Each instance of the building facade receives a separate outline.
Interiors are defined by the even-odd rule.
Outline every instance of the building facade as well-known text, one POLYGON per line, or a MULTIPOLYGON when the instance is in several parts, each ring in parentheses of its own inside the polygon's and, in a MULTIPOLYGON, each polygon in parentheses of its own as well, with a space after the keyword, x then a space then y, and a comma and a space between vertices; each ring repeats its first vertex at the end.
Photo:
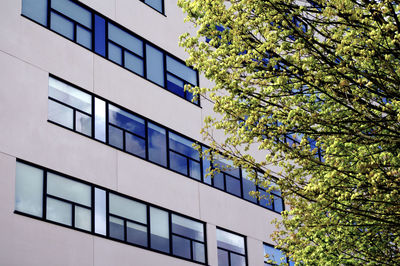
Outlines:
MULTIPOLYGON (((206 177, 207 168, 219 166, 199 156, 191 144, 198 143, 205 149, 200 132, 203 119, 212 112, 212 105, 203 99, 193 100, 190 93, 183 90, 185 84, 205 86, 210 83, 184 64, 185 52, 178 45, 178 38, 182 33, 195 30, 183 22, 184 15, 174 1, 166 0, 3 0, 1 5, 0 76, 0 123, 2 127, 0 138, 1 199, 0 204, 2 236, 0 243, 0 265, 172 265, 264 265, 264 251, 278 258, 282 255, 272 248, 271 233, 275 230, 270 221, 279 217, 284 205, 278 191, 273 202, 258 200, 248 195, 249 191, 257 189, 240 169, 228 169, 224 167, 214 179, 206 177)), ((222 158, 216 160, 222 165, 230 163, 222 158)))

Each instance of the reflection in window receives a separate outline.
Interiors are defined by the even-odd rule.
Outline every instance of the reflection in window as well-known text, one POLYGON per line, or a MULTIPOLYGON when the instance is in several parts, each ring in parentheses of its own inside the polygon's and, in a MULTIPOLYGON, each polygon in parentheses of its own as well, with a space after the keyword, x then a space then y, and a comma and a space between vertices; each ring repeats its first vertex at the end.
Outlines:
POLYGON ((207 263, 205 248, 205 224, 201 222, 146 203, 96 186, 82 181, 78 181, 46 169, 23 162, 17 160, 16 167, 15 212, 33 217, 86 232, 151 250, 155 250, 163 253, 203 264, 207 263))
POLYGON ((245 241, 244 237, 230 232, 228 232, 222 229, 217 228, 217 237, 218 259, 218 266, 247 266, 246 259, 246 254, 245 241))
POLYGON ((278 249, 273 247, 272 245, 266 244, 265 243, 263 244, 264 250, 264 264, 265 266, 274 265, 278 265, 286 263, 290 264, 288 265, 290 266, 294 266, 294 262, 288 260, 288 259, 282 251, 278 249))

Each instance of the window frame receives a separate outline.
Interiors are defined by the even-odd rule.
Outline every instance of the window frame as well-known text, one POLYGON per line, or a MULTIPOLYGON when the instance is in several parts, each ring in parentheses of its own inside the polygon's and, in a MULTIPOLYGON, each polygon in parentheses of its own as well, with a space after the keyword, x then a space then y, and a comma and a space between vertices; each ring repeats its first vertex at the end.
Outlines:
MULTIPOLYGON (((207 246, 207 232, 206 223, 200 220, 153 204, 118 192, 77 178, 36 164, 16 157, 16 165, 19 163, 23 164, 39 169, 43 171, 42 212, 42 216, 36 216, 31 214, 16 210, 14 204, 14 213, 20 215, 43 221, 49 223, 61 226, 114 241, 141 248, 162 254, 168 255, 177 258, 204 265, 208 265, 207 246), (55 196, 49 195, 47 192, 47 174, 49 173, 53 174, 63 178, 89 186, 91 195, 91 205, 90 209, 91 213, 91 227, 90 231, 85 230, 75 226, 74 223, 75 217, 72 215, 71 225, 66 224, 47 219, 47 198, 50 197, 67 203, 74 207, 75 206, 88 208, 87 206, 65 199, 55 196), (147 246, 144 246, 115 238, 109 236, 110 227, 109 223, 111 215, 119 219, 124 219, 124 228, 125 240, 126 238, 126 227, 127 221, 137 224, 142 225, 141 223, 125 217, 121 217, 110 213, 109 208, 109 195, 110 193, 138 203, 146 205, 147 233, 147 246), (205 262, 200 262, 193 259, 189 259, 173 254, 172 247, 172 223, 171 218, 174 215, 185 218, 198 223, 202 224, 203 228, 204 246, 204 256, 205 262), (169 233, 168 238, 170 245, 170 252, 163 252, 150 247, 150 213, 149 211, 151 207, 164 211, 168 213, 168 223, 169 233), (96 203, 95 201, 95 188, 106 192, 106 199, 105 203, 106 211, 106 234, 96 233, 95 210, 96 203)), ((71 212, 74 212, 74 208, 72 208, 71 212)))
POLYGON ((218 247, 218 240, 216 236, 216 241, 217 251, 220 249, 224 251, 228 252, 228 258, 229 266, 231 266, 231 261, 230 257, 231 253, 235 254, 236 255, 241 256, 245 258, 245 266, 248 266, 248 259, 247 252, 248 254, 247 247, 247 236, 246 236, 230 230, 217 226, 216 229, 216 234, 218 230, 226 232, 243 238, 244 244, 244 255, 239 253, 240 252, 231 251, 225 248, 218 247))

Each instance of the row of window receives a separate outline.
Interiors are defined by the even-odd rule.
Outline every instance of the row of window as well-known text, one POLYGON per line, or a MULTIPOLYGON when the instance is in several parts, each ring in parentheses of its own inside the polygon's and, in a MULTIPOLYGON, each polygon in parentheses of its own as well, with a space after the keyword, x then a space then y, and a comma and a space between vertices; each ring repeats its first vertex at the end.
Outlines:
MULTIPOLYGON (((205 223, 118 193, 56 172, 21 160, 17 160, 16 167, 15 198, 15 212, 85 232, 144 248, 207 265, 206 232, 205 223)), ((216 233, 219 266, 247 266, 246 245, 245 237, 218 227, 216 233)), ((264 259, 265 265, 274 265, 284 262, 294 265, 281 251, 268 244, 264 244, 264 259)))
MULTIPOLYGON (((48 120, 52 122, 136 156, 219 189, 246 200, 280 213, 284 208, 283 199, 278 191, 272 192, 273 197, 266 193, 264 188, 254 185, 246 172, 234 167, 230 161, 216 156, 211 161, 206 158, 202 158, 193 146, 195 141, 154 122, 94 95, 77 88, 54 77, 49 77, 48 120), (218 168, 219 172, 212 178, 206 175, 211 168, 218 168), (248 195, 252 191, 258 191, 264 198, 258 199, 248 195)), ((209 148, 199 144, 204 151, 209 148)))
MULTIPOLYGON (((187 84, 198 86, 198 72, 186 66, 185 63, 140 37, 129 31, 89 8, 85 7, 81 4, 71 0, 22 0, 22 15, 23 15, 78 44, 138 75, 197 105, 200 105, 198 98, 194 98, 192 93, 184 90, 184 86, 187 84)), ((157 6, 157 1, 143 1, 152 6, 157 6)))

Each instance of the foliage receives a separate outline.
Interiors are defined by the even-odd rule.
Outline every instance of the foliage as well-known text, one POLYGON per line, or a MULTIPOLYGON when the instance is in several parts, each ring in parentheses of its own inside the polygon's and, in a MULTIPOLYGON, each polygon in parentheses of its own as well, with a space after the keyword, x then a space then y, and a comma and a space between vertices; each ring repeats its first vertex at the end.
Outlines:
POLYGON ((186 62, 201 71, 214 85, 210 88, 190 88, 196 93, 208 98, 213 104, 218 117, 208 117, 203 132, 210 141, 243 168, 258 168, 265 171, 264 178, 254 180, 266 184, 273 181, 278 184, 291 210, 282 214, 282 220, 277 221, 279 229, 274 236, 280 246, 295 262, 309 265, 376 265, 400 265, 400 179, 399 175, 400 159, 400 34, 399 1, 377 0, 338 0, 316 1, 294 0, 178 0, 179 4, 187 15, 187 19, 197 27, 196 35, 184 34, 180 41, 191 57, 186 62), (222 143, 213 141, 212 128, 223 130, 227 137, 222 143), (248 150, 254 146, 265 153, 265 160, 257 161, 248 150), (280 166, 283 171, 272 173, 269 169, 271 163, 280 166))

